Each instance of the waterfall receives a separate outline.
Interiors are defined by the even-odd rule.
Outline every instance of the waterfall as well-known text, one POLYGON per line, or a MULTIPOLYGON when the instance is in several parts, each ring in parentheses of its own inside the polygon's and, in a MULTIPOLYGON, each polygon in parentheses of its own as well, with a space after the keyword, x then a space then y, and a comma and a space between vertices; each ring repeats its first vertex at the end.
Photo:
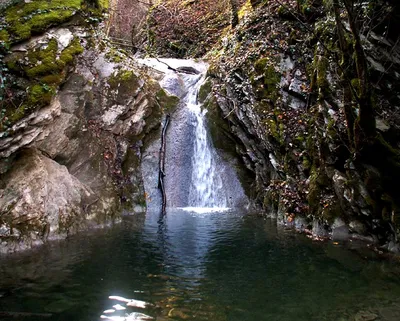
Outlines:
POLYGON ((216 157, 219 157, 212 148, 206 127, 205 120, 206 109, 202 110, 197 98, 199 90, 204 80, 204 76, 201 76, 197 82, 189 88, 186 100, 187 107, 192 114, 192 123, 194 127, 194 140, 192 157, 192 171, 190 188, 189 193, 189 207, 226 207, 227 203, 226 196, 223 190, 222 177, 217 173, 216 166, 216 157))
MULTIPOLYGON (((172 114, 166 137, 165 186, 168 208, 183 208, 205 212, 218 211, 244 203, 246 198, 235 171, 230 163, 220 157, 214 149, 206 127, 206 111, 198 102, 197 98, 199 90, 205 79, 205 75, 208 67, 205 63, 189 60, 167 59, 142 59, 138 62, 158 71, 154 75, 159 81, 161 86, 170 93, 180 98, 180 104, 172 114), (173 70, 183 66, 195 68, 200 74, 192 74, 178 73, 173 70)), ((160 193, 156 186, 158 169, 158 153, 160 146, 160 139, 151 139, 149 145, 145 146, 141 164, 147 198, 147 209, 159 209, 161 202, 160 193)))

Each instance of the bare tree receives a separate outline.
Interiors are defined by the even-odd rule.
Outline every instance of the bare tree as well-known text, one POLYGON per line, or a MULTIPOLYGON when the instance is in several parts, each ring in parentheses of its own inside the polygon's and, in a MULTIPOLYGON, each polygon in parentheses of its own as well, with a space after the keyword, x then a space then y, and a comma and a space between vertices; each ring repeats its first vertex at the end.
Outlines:
POLYGON ((117 0, 119 1, 112 0, 115 1, 114 10, 111 11, 109 34, 112 39, 122 46, 133 47, 137 46, 137 43, 141 41, 144 36, 143 33, 144 27, 146 23, 147 14, 149 9, 153 4, 154 0, 117 0))

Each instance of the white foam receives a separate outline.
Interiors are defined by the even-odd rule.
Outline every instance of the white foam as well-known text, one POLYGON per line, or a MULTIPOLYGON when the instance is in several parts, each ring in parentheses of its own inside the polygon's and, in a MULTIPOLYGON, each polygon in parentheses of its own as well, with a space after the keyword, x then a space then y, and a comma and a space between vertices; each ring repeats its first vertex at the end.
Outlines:
POLYGON ((184 211, 197 213, 199 214, 212 213, 221 212, 225 212, 230 210, 230 208, 226 207, 184 207, 182 208, 177 208, 184 211))
POLYGON ((150 304, 146 303, 148 302, 132 299, 128 302, 127 301, 127 306, 129 306, 141 308, 146 308, 146 306, 150 304))
MULTIPOLYGON (((150 305, 152 305, 144 301, 132 299, 125 298, 120 296, 109 296, 109 299, 116 300, 121 302, 125 302, 127 306, 142 308, 146 308, 146 306, 150 305)), ((114 308, 117 306, 113 306, 114 308)), ((117 310, 119 309, 117 308, 116 308, 117 310)))
POLYGON ((106 319, 112 321, 130 321, 137 320, 141 321, 154 319, 153 317, 140 313, 135 312, 133 313, 128 314, 125 316, 109 316, 101 315, 100 318, 102 319, 106 319))
POLYGON ((131 300, 120 296, 109 296, 109 299, 115 300, 123 302, 128 302, 131 300))

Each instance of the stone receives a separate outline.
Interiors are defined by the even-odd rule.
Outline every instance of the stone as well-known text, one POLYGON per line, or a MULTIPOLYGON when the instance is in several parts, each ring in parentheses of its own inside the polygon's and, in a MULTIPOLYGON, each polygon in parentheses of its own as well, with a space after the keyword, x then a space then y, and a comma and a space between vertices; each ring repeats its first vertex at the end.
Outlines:
POLYGON ((389 252, 396 253, 400 253, 400 245, 396 242, 392 241, 391 240, 388 244, 387 248, 389 252))
POLYGON ((185 93, 185 89, 184 84, 182 81, 181 77, 175 74, 169 74, 164 77, 160 83, 161 86, 171 94, 174 95, 178 97, 182 97, 185 93))
POLYGON ((337 217, 337 219, 336 217, 331 227, 334 228, 339 228, 347 225, 346 224, 341 218, 337 217))
POLYGON ((398 320, 400 320, 400 314, 399 305, 391 305, 393 306, 382 307, 378 310, 380 315, 381 316, 383 320, 393 321, 398 320))
POLYGON ((350 236, 349 229, 345 222, 340 218, 335 218, 334 222, 332 225, 332 240, 335 241, 341 241, 348 240, 350 236))
POLYGON ((60 115, 61 107, 59 100, 55 97, 49 106, 41 109, 18 122, 12 127, 12 131, 19 133, 18 135, 4 138, 0 137, 0 158, 4 158, 8 157, 15 152, 23 147, 27 146, 40 136, 40 135, 44 130, 44 126, 49 124, 60 115))
POLYGON ((319 220, 315 219, 313 220, 312 229, 312 233, 314 237, 319 237, 323 238, 328 237, 328 233, 324 226, 319 220))
POLYGON ((5 179, 6 187, 0 200, 1 217, 4 222, 4 227, 8 229, 9 238, 16 236, 16 239, 5 248, 1 246, 0 251, 11 251, 18 249, 20 241, 27 239, 44 241, 58 234, 66 235, 81 228, 85 223, 85 208, 96 197, 91 189, 84 185, 75 177, 68 172, 67 168, 46 157, 33 148, 21 153, 12 170, 7 173, 5 179))
POLYGON ((379 131, 383 132, 387 132, 390 128, 390 127, 383 119, 377 118, 376 119, 376 127, 379 131))
POLYGON ((294 223, 295 229, 301 232, 302 232, 306 229, 308 224, 306 219, 302 217, 298 217, 296 216, 294 220, 294 223))
POLYGON ((371 57, 367 57, 368 62, 370 63, 371 67, 375 69, 375 70, 380 72, 383 73, 386 71, 385 67, 380 63, 375 60, 371 57))
POLYGON ((332 228, 332 240, 335 241, 345 241, 349 239, 350 237, 350 235, 348 227, 345 225, 343 226, 332 228))
POLYGON ((69 29, 63 28, 58 28, 60 29, 56 29, 52 32, 53 31, 48 32, 50 33, 50 36, 54 36, 57 40, 58 41, 59 49, 62 50, 64 49, 70 44, 74 37, 74 35, 69 29))
POLYGON ((358 234, 362 235, 366 234, 366 228, 364 224, 357 220, 352 220, 354 221, 350 221, 349 225, 350 231, 358 234))
POLYGON ((191 317, 189 315, 182 311, 175 309, 177 308, 172 308, 168 313, 168 317, 171 318, 177 318, 183 320, 187 320, 191 317))
POLYGON ((303 82, 296 77, 292 79, 289 86, 289 92, 296 94, 299 96, 301 96, 303 92, 301 88, 303 82))
POLYGON ((359 311, 356 315, 354 319, 354 321, 373 321, 377 319, 378 317, 378 315, 369 311, 359 311))

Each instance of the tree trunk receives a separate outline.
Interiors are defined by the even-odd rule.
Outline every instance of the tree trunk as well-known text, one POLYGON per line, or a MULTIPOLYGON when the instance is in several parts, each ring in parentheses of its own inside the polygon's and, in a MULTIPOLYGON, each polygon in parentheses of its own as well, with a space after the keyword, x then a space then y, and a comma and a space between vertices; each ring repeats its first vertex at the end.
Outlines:
POLYGON ((356 117, 355 113, 353 109, 353 101, 351 83, 351 64, 352 62, 350 49, 345 37, 345 33, 340 16, 339 0, 333 0, 332 4, 335 18, 338 38, 339 44, 342 54, 342 75, 344 91, 343 95, 344 111, 345 116, 347 125, 347 131, 349 143, 350 145, 349 147, 352 151, 354 147, 354 129, 356 117))
POLYGON ((238 25, 239 21, 238 12, 238 7, 237 0, 229 0, 229 2, 231 9, 231 22, 232 28, 234 28, 238 25))
POLYGON ((371 86, 368 74, 368 67, 364 51, 362 47, 359 28, 358 28, 352 0, 343 0, 344 5, 347 12, 350 29, 353 40, 353 46, 351 47, 345 37, 345 33, 340 16, 340 11, 339 0, 332 1, 336 24, 339 44, 342 54, 342 63, 341 67, 344 83, 344 109, 348 130, 348 134, 351 147, 359 157, 364 148, 369 146, 373 143, 376 132, 375 127, 376 127, 373 107, 371 97, 371 86), (352 95, 357 102, 359 110, 358 117, 356 117, 352 104, 352 95), (353 78, 357 78, 358 84, 354 87, 353 78), (354 76, 354 62, 357 76, 354 76))
POLYGON ((364 51, 362 47, 359 30, 354 12, 353 2, 350 0, 343 0, 346 9, 348 14, 348 18, 352 35, 354 40, 354 51, 357 74, 359 81, 359 91, 357 99, 359 107, 359 115, 355 125, 354 130, 356 153, 359 154, 366 145, 370 145, 373 141, 376 133, 376 127, 373 107, 371 97, 371 86, 368 71, 368 67, 364 51))

